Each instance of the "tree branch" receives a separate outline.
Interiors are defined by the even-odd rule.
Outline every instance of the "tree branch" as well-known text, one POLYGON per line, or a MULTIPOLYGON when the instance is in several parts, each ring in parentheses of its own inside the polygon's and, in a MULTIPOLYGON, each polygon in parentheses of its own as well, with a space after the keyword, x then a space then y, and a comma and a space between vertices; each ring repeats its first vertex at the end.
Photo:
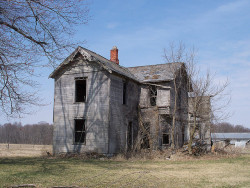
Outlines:
POLYGON ((47 43, 45 42, 35 40, 34 38, 26 34, 25 33, 25 32, 13 25, 11 25, 6 22, 0 21, 0 25, 4 25, 12 29, 20 34, 31 41, 41 46, 43 45, 47 45, 47 43))

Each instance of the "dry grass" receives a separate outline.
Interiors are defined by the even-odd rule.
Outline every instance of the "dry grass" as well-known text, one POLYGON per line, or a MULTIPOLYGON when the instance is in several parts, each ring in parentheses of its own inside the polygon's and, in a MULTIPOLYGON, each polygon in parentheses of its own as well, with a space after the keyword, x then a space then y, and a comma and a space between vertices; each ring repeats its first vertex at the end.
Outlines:
POLYGON ((46 151, 52 153, 52 146, 50 145, 40 145, 22 144, 0 144, 0 157, 32 157, 47 156, 46 151))
POLYGON ((200 158, 196 158, 178 159, 177 154, 175 159, 167 160, 125 160, 117 161, 105 159, 85 160, 78 158, 18 158, 0 159, 0 178, 1 186, 5 186, 21 184, 34 184, 40 187, 65 186, 94 187, 250 187, 250 155, 234 156, 235 157, 212 155, 200 158))
POLYGON ((250 146, 248 145, 247 147, 243 148, 235 148, 235 146, 234 145, 230 145, 226 147, 223 149, 223 150, 228 153, 237 153, 246 154, 250 154, 250 146))

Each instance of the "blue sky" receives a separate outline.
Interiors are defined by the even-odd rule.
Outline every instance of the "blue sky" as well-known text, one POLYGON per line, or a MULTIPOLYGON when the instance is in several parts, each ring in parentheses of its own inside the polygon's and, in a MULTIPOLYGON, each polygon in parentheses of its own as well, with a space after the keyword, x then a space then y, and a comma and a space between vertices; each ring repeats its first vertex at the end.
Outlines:
MULTIPOLYGON (((219 0, 215 1, 199 0, 180 1, 172 0, 159 0, 155 1, 149 0, 108 0, 104 1, 98 0, 89 0, 88 5, 90 9, 90 19, 88 25, 82 25, 76 28, 75 38, 87 41, 82 46, 94 51, 107 58, 109 58, 110 49, 115 45, 118 47, 120 64, 126 67, 164 63, 163 54, 163 49, 167 47, 170 42, 178 43, 181 41, 188 47, 194 47, 197 51, 198 64, 204 69, 209 69, 217 74, 217 81, 225 80, 228 77, 230 84, 229 90, 231 90, 231 103, 227 110, 233 114, 227 121, 234 124, 240 124, 250 128, 250 31, 250 0, 219 0)), ((52 79, 48 79, 48 75, 53 70, 43 70, 42 75, 39 79, 40 85, 40 91, 39 95, 44 97, 44 103, 49 104, 33 109, 37 112, 20 119, 3 120, 6 122, 21 121, 23 124, 28 123, 36 123, 40 121, 46 121, 52 124, 53 118, 53 90, 54 84, 52 79)))

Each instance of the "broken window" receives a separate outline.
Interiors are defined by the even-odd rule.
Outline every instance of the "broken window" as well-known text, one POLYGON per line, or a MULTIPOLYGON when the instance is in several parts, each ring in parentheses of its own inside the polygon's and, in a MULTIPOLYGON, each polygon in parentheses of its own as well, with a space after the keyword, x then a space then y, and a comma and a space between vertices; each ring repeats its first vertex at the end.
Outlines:
POLYGON ((163 145, 167 145, 170 144, 170 135, 166 133, 163 133, 162 136, 162 143, 163 145))
POLYGON ((80 77, 76 78, 75 79, 75 102, 85 102, 86 100, 86 78, 80 77))
POLYGON ((157 94, 157 87, 153 85, 152 84, 149 88, 150 100, 150 105, 152 106, 156 106, 157 94))
POLYGON ((74 136, 75 137, 74 142, 77 143, 85 143, 86 128, 85 125, 85 119, 75 119, 75 123, 74 136))
POLYGON ((129 152, 132 148, 133 140, 133 131, 132 122, 129 122, 128 126, 127 139, 127 146, 129 152))
POLYGON ((127 84, 124 80, 123 85, 123 103, 121 104, 126 104, 127 102, 127 94, 126 96, 127 88, 127 84))

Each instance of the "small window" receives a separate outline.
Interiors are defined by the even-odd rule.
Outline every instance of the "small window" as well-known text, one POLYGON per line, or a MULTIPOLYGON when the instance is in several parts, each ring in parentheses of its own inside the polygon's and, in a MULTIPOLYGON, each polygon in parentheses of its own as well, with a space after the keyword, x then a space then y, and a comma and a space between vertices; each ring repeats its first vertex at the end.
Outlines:
POLYGON ((169 134, 163 133, 162 138, 162 144, 165 145, 170 144, 170 138, 169 134))
POLYGON ((157 94, 157 87, 153 85, 152 84, 149 88, 150 92, 149 90, 150 98, 150 105, 152 106, 156 106, 157 94))
POLYGON ((75 127, 74 131, 75 130, 74 134, 75 140, 74 138, 75 143, 85 143, 85 136, 86 134, 85 119, 75 119, 75 127))
POLYGON ((85 102, 86 100, 86 78, 79 77, 81 78, 75 78, 75 102, 85 102))
POLYGON ((126 95, 127 91, 127 83, 125 82, 123 82, 123 103, 121 104, 126 104, 127 102, 127 93, 126 95))

